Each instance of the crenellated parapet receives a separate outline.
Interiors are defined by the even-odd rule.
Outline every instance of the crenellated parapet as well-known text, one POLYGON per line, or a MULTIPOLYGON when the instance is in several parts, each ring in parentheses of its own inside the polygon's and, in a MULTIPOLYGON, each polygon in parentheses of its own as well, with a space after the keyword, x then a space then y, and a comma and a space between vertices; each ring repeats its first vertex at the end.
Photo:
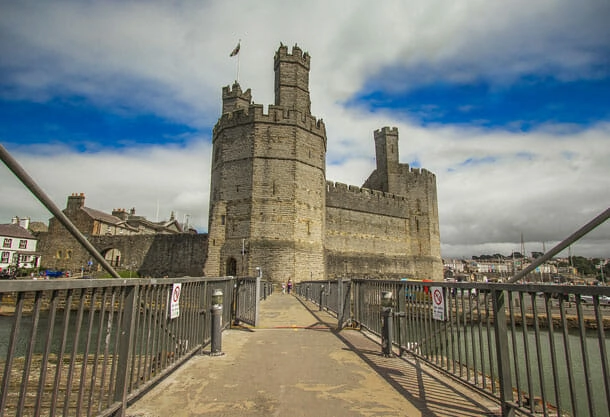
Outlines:
POLYGON ((289 62, 296 63, 305 67, 308 72, 310 69, 310 56, 308 52, 303 53, 302 49, 296 44, 293 46, 291 55, 288 52, 288 47, 280 43, 280 46, 276 52, 274 58, 274 68, 277 68, 281 62, 289 62))
POLYGON ((252 102, 252 96, 250 88, 243 92, 239 83, 235 82, 232 87, 226 86, 222 88, 222 104, 223 102, 222 114, 228 113, 241 108, 247 108, 252 102))
POLYGON ((266 114, 263 105, 259 104, 252 104, 245 108, 241 108, 231 112, 223 114, 218 121, 213 131, 215 137, 224 130, 254 123, 274 124, 298 127, 318 136, 326 138, 326 132, 323 120, 297 110, 287 109, 281 106, 276 106, 270 105, 266 114))
POLYGON ((366 188, 359 187, 338 182, 326 181, 326 207, 341 208, 374 214, 404 218, 408 217, 407 201, 406 197, 366 188))
POLYGON ((386 127, 388 126, 381 128, 374 131, 374 138, 377 139, 377 138, 389 135, 393 135, 398 136, 398 128, 396 127, 386 127))
POLYGON ((406 164, 404 164, 406 169, 405 168, 405 173, 406 181, 413 186, 414 184, 418 184, 422 186, 431 186, 436 187, 436 175, 426 169, 422 168, 411 168, 406 164))

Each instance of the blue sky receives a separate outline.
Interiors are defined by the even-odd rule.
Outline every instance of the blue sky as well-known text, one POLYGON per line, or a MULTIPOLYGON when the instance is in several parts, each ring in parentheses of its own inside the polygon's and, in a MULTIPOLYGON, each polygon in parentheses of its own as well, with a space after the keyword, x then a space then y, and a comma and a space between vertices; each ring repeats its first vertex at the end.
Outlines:
MULTIPOLYGON (((328 2, 317 0, 302 4, 272 0, 255 6, 248 2, 193 1, 167 2, 110 1, 0 2, 0 142, 16 157, 61 208, 72 192, 85 192, 87 206, 110 212, 113 208, 128 207, 153 220, 167 219, 172 212, 203 232, 207 227, 211 132, 221 110, 221 88, 238 80, 244 90, 251 87, 254 103, 273 104, 273 54, 281 42, 290 46, 297 43, 312 56, 310 83, 313 115, 325 120, 328 136, 327 179, 360 186, 374 168, 373 131, 387 125, 399 127, 401 162, 433 171, 437 176, 443 257, 519 251, 522 232, 531 251, 561 240, 609 206, 610 167, 610 3, 592 0, 575 3, 567 0, 497 2, 428 0, 374 2, 361 0, 328 2), (228 56, 240 38, 242 47, 237 58, 228 56)), ((18 215, 46 222, 49 215, 6 169, 0 169, 1 193, 12 197, 0 200, 0 223, 18 215)), ((604 225, 578 244, 582 252, 610 257, 610 227, 604 225)))
POLYGON ((408 114, 415 123, 425 126, 438 124, 445 125, 468 125, 491 129, 502 129, 527 132, 548 124, 566 124, 573 125, 575 129, 584 128, 597 123, 610 120, 610 78, 572 80, 564 81, 548 77, 538 77, 531 75, 518 80, 508 86, 497 87, 485 81, 476 81, 462 84, 452 83, 441 80, 432 84, 422 85, 407 91, 386 91, 377 89, 377 79, 370 79, 365 90, 348 101, 347 106, 360 106, 369 111, 389 110, 408 114))
POLYGON ((134 109, 125 110, 98 106, 77 97, 40 103, 23 100, 0 100, 0 134, 6 137, 18 138, 21 145, 28 144, 32 145, 58 142, 73 148, 79 152, 96 151, 103 149, 123 149, 135 146, 144 146, 158 144, 183 144, 188 136, 196 132, 198 128, 153 114, 138 112, 134 109))

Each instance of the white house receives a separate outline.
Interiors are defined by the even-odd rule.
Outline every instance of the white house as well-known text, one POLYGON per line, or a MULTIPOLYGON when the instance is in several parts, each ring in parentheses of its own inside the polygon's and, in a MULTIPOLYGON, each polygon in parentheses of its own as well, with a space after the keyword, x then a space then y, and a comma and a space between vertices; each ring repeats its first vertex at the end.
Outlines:
POLYGON ((15 268, 34 268, 40 266, 40 254, 36 252, 37 240, 28 230, 29 223, 29 219, 22 219, 14 217, 11 224, 0 224, 0 272, 9 271, 15 268))

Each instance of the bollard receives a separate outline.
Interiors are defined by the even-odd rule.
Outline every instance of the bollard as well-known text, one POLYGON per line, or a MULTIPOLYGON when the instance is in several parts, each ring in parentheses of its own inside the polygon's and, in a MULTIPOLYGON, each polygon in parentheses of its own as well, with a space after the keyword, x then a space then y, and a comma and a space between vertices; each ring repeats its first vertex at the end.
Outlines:
POLYGON ((211 321, 211 356, 218 356, 223 355, 221 350, 222 340, 222 321, 223 299, 223 292, 219 289, 215 289, 212 294, 211 321))
POLYGON ((321 285, 319 299, 319 311, 322 311, 323 309, 323 305, 324 289, 324 285, 321 285))
POLYGON ((382 336, 381 343, 383 357, 389 357, 393 356, 392 345, 392 341, 393 337, 392 332, 393 328, 392 311, 392 292, 388 291, 383 291, 381 295, 381 317, 382 321, 381 338, 382 336))

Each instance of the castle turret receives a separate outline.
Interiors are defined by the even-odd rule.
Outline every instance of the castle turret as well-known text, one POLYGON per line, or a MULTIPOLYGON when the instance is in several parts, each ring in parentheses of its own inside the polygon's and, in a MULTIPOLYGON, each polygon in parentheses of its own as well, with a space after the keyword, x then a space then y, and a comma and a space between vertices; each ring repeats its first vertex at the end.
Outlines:
POLYGON ((383 128, 375 131, 374 136, 376 155, 377 172, 379 177, 380 182, 378 190, 385 192, 399 194, 400 188, 400 170, 399 161, 398 138, 398 128, 383 127, 383 128))
POLYGON ((229 86, 227 86, 222 88, 222 100, 223 102, 222 113, 228 113, 238 109, 247 109, 250 104, 252 100, 250 88, 243 93, 239 84, 240 83, 235 82, 230 90, 229 86))
POLYGON ((309 81, 310 57, 308 53, 303 53, 301 49, 296 45, 292 48, 292 54, 288 54, 288 48, 282 44, 275 55, 274 61, 275 79, 275 105, 297 110, 309 115, 311 112, 311 104, 309 92, 309 81))

